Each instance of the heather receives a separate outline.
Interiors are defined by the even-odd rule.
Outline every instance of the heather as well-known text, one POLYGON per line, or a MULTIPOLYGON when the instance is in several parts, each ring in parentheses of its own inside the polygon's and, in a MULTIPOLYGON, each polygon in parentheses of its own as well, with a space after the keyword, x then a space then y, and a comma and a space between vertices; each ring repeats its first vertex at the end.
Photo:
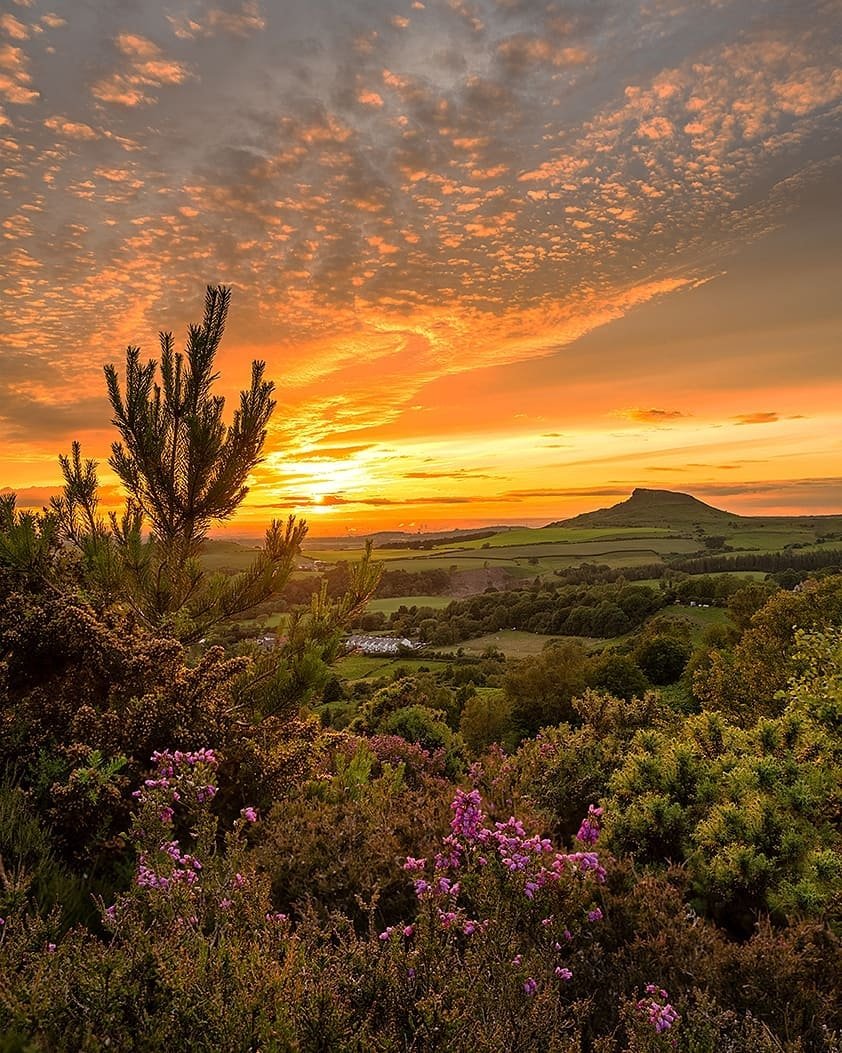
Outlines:
MULTIPOLYGON (((729 585, 731 626, 693 643, 683 627, 657 618, 664 596, 623 581, 529 592, 520 614, 578 619, 582 634, 596 630, 595 618, 638 630, 623 649, 592 655, 575 639, 513 662, 500 655, 348 685, 334 674, 343 634, 361 615, 382 579, 370 550, 335 583, 292 605, 288 629, 270 650, 214 644, 211 631, 287 591, 305 526, 273 523, 251 567, 238 576, 210 576, 197 559, 209 525, 233 513, 260 452, 273 401, 259 363, 229 431, 209 392, 228 299, 211 290, 203 325, 192 329, 183 359, 163 339, 160 390, 135 353, 127 360, 128 392, 107 374, 120 435, 113 460, 129 496, 124 516, 103 520, 98 512, 96 466, 75 449, 64 461, 65 494, 41 515, 21 514, 7 498, 0 523, 0 1050, 545 1050, 834 1053, 840 1049, 842 938, 842 576, 815 576, 788 591, 772 583, 729 585)), ((478 621, 513 597, 492 592, 474 608, 478 621)))

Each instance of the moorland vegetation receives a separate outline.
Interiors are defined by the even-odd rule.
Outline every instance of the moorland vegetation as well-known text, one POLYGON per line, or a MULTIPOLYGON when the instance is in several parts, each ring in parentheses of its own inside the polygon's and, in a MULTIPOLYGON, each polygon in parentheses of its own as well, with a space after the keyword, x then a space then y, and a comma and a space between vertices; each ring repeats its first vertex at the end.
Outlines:
MULTIPOLYGON (((271 650, 225 642, 219 631, 294 585, 304 523, 273 523, 247 567, 235 574, 211 573, 201 559, 207 531, 236 510, 264 441, 273 395, 259 362, 230 426, 213 391, 215 358, 228 310, 228 291, 210 289, 203 323, 191 328, 183 356, 165 334, 157 367, 129 348, 124 391, 115 370, 106 371, 119 440, 110 460, 128 495, 122 516, 100 517, 96 466, 76 446, 63 461, 64 495, 41 513, 18 511, 11 496, 0 505, 0 1050, 404 1051, 531 1050, 840 1053, 842 1036, 842 575, 799 570, 792 582, 721 579, 721 619, 701 630, 667 611, 676 598, 656 584, 548 579, 450 604, 435 623, 457 639, 499 620, 497 609, 565 636, 533 657, 439 655, 356 679, 340 676, 343 632, 362 617, 381 580, 370 547, 344 569, 342 585, 300 595, 271 650), (620 643, 589 650, 584 637, 617 636, 620 643)), ((429 613, 404 609, 402 624, 423 632, 429 613)))

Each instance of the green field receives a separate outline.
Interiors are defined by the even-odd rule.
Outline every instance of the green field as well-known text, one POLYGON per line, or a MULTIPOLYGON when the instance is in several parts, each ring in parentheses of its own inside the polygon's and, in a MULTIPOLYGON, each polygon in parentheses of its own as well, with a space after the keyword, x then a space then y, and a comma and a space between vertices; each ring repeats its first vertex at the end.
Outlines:
POLYGON ((409 608, 416 607, 428 607, 438 610, 446 607, 454 600, 452 596, 431 595, 413 596, 393 597, 373 600, 368 604, 367 611, 372 612, 381 612, 388 615, 396 611, 402 606, 409 608))
MULTIPOLYGON (((542 558, 557 556, 590 561, 597 557, 601 560, 609 559, 616 554, 631 552, 648 552, 654 561, 664 554, 681 554, 696 553, 700 547, 697 540, 682 538, 658 537, 660 538, 602 539, 577 542, 549 541, 517 545, 499 545, 490 549, 473 550, 476 559, 503 560, 527 559, 531 556, 542 558)), ((468 550, 452 549, 440 554, 444 556, 451 554, 459 558, 464 558, 468 550)))
POLYGON ((684 619, 692 624, 691 639, 695 646, 700 643, 706 629, 715 625, 726 625, 730 623, 730 616, 727 609, 719 607, 692 607, 684 605, 673 605, 664 608, 658 612, 658 616, 684 619))
POLYGON ((333 668, 340 679, 351 681, 376 678, 386 675, 390 676, 399 668, 413 674, 424 669, 435 672, 446 668, 448 662, 432 659, 409 659, 394 657, 369 656, 352 654, 339 659, 333 668))
MULTIPOLYGON (((496 648, 508 657, 515 658, 531 656, 540 653, 548 643, 571 637, 547 636, 516 630, 502 630, 465 641, 451 647, 438 649, 444 653, 455 653, 461 649, 464 654, 477 655, 491 647, 496 648)), ((596 643, 597 641, 576 637, 580 642, 586 645, 596 643)))
POLYGON ((543 528, 522 528, 504 532, 488 538, 450 545, 449 549, 456 550, 507 547, 553 543, 573 543, 606 540, 619 540, 647 538, 660 538, 669 536, 670 530, 647 527, 615 528, 605 528, 545 527, 543 528))

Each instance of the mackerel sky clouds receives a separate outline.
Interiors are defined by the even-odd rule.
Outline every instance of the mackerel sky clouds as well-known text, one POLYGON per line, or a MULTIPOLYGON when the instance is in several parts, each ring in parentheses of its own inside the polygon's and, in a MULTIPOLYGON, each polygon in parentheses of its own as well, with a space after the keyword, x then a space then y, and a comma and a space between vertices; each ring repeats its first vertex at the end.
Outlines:
POLYGON ((224 280, 236 289, 220 368, 228 397, 247 381, 250 358, 265 358, 280 390, 270 440, 240 524, 256 524, 285 509, 303 511, 322 532, 378 524, 548 520, 624 496, 635 484, 682 489, 739 512, 842 510, 842 191, 842 5, 836 2, 737 0, 199 0, 167 3, 12 0, 0 15, 0 214, 0 485, 18 490, 22 504, 40 505, 58 482, 56 455, 79 437, 87 454, 105 459, 111 437, 101 367, 136 342, 153 355, 159 327, 181 332, 199 313, 205 283, 224 280))

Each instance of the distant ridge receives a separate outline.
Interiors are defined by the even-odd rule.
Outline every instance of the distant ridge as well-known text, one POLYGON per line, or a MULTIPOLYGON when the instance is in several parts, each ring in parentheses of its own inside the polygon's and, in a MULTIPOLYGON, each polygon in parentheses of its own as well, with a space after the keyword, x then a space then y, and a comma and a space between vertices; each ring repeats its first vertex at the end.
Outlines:
POLYGON ((607 526, 628 527, 658 527, 678 529, 696 526, 711 527, 724 527, 732 523, 744 522, 745 518, 714 507, 688 494, 666 490, 635 488, 628 499, 613 506, 596 510, 550 524, 551 526, 576 527, 603 527, 607 526))

